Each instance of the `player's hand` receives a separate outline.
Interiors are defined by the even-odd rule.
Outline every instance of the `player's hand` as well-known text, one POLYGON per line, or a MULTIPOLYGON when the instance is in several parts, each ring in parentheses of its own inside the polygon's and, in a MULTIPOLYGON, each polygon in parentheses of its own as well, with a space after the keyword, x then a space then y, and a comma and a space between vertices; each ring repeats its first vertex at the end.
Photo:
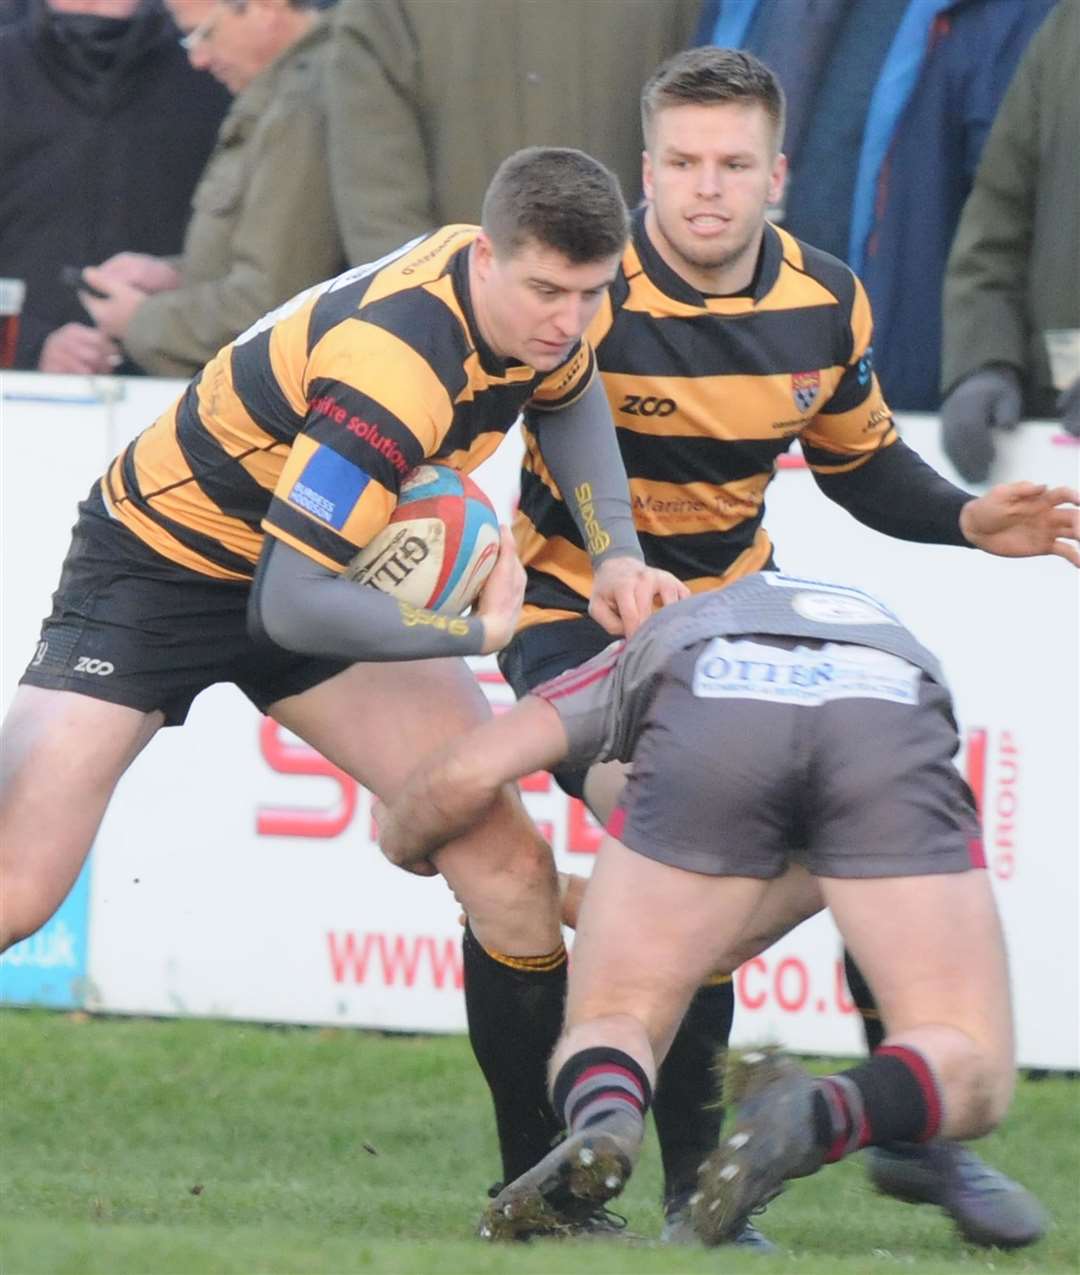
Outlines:
POLYGON ((43 345, 38 364, 38 370, 49 373, 92 375, 109 374, 121 362, 123 357, 117 344, 103 332, 89 325, 73 322, 64 325, 50 333, 43 345))
POLYGON ((426 877, 438 875, 438 871, 429 859, 412 857, 413 848, 402 824, 392 809, 376 798, 371 809, 375 821, 380 849, 385 857, 396 866, 416 875, 426 877))
POLYGON ((176 289, 182 284, 182 277, 178 270, 168 262, 161 258, 142 253, 122 252, 111 257, 95 268, 96 277, 106 279, 113 284, 123 284, 137 288, 146 293, 152 293, 176 289))
POLYGON ((1022 399, 1018 374, 1011 366, 1001 364, 984 367, 966 377, 953 388, 941 406, 942 438, 945 451, 960 475, 968 482, 984 482, 989 475, 996 451, 992 429, 1011 430, 1020 422, 1022 399))
POLYGON ((104 297, 95 297, 85 291, 78 291, 79 300, 91 317, 98 329, 117 340, 122 341, 138 309, 147 300, 147 293, 128 284, 109 280, 99 268, 87 267, 83 272, 83 277, 87 283, 104 293, 104 297))
POLYGON ((512 532, 503 524, 500 528, 500 547, 496 563, 481 592, 475 607, 476 613, 483 621, 485 637, 481 654, 489 654, 501 649, 513 636, 523 603, 526 578, 525 571, 517 556, 512 532))
POLYGON ((970 543, 986 552, 1005 557, 1024 557, 1046 555, 1059 556, 1080 568, 1080 551, 1076 546, 1080 539, 1080 492, 1066 487, 1051 488, 1024 481, 995 486, 984 495, 966 503, 960 513, 960 529, 970 543))
POLYGON ((689 589, 671 573, 647 566, 639 559, 625 556, 607 558, 596 571, 588 610, 591 617, 609 634, 630 636, 653 613, 657 599, 662 607, 689 595, 689 589))
POLYGON ((1057 404, 1061 425, 1064 430, 1074 437, 1080 438, 1080 377, 1071 384, 1071 386, 1062 392, 1058 399, 1057 404))

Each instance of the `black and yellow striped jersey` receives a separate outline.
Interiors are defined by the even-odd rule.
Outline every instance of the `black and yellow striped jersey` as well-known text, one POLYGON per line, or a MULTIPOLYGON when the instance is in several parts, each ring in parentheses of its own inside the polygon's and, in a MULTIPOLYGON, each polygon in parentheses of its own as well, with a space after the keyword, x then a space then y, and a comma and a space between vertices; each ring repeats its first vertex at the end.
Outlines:
MULTIPOLYGON (((667 266, 648 239, 641 210, 635 215, 633 236, 603 307, 588 332, 608 396, 629 481, 635 522, 647 562, 678 575, 695 593, 720 587, 764 566, 772 547, 763 525, 764 497, 779 457, 798 437, 810 468, 824 474, 856 468, 897 437, 872 368, 870 308, 861 284, 844 264, 767 223, 756 277, 746 296, 704 296, 667 266)), ((527 426, 520 506, 513 530, 529 577, 521 627, 584 613, 592 581, 589 560, 578 531, 527 426)))
POLYGON ((572 402, 589 385, 596 362, 589 344, 580 342, 561 366, 548 374, 496 356, 480 337, 469 295, 468 254, 478 227, 450 225, 368 266, 361 266, 306 291, 272 312, 214 357, 170 409, 112 462, 101 485, 109 511, 163 557, 209 577, 249 580, 267 532, 333 570, 340 570, 389 520, 404 476, 426 457, 468 472, 494 451, 525 406, 551 410, 572 402))

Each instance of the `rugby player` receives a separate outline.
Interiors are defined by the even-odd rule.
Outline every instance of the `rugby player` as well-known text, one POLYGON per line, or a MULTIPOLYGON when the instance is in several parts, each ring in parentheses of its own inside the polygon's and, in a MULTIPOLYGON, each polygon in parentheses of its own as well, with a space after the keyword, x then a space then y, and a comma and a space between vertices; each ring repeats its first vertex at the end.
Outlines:
POLYGON ((397 865, 425 872, 427 857, 489 807, 505 782, 542 768, 617 760, 631 769, 607 829, 578 920, 564 1031, 550 1064, 551 1096, 568 1136, 531 1171, 504 1187, 488 1210, 481 1233, 496 1239, 558 1233, 569 1210, 604 1203, 620 1191, 635 1164, 660 1065, 694 992, 708 973, 732 969, 826 904, 881 1004, 888 1036, 867 1062, 819 1081, 773 1055, 747 1055, 738 1124, 704 1169, 692 1212, 699 1235, 709 1244, 732 1238, 783 1183, 870 1144, 983 1135, 1003 1118, 1013 1086, 1013 1035, 1004 944, 982 850, 974 797, 951 761, 960 743, 940 665, 883 605, 858 590, 763 571, 665 608, 631 637, 539 687, 501 718, 480 726, 414 771, 389 810, 376 809, 383 851, 397 865))
MULTIPOLYGON (((402 604, 341 574, 353 557, 388 521, 404 476, 427 457, 468 472, 496 448, 526 404, 548 414, 541 448, 566 491, 582 491, 595 565, 594 615, 611 632, 631 631, 654 606, 686 592, 678 580, 643 564, 607 405, 583 331, 601 304, 626 242, 627 214, 614 176, 578 150, 530 149, 508 158, 495 175, 483 205, 482 226, 449 225, 378 261, 310 289, 259 322, 211 360, 173 406, 119 455, 83 502, 50 614, 3 725, 0 788, 0 948, 32 934, 59 907, 80 869, 118 780, 160 727, 182 725, 194 696, 214 682, 234 682, 256 705, 375 793, 390 797, 418 754, 489 715, 486 703, 462 656, 497 650, 513 632, 524 580, 507 529, 493 575, 469 618, 449 618, 402 604)), ((439 867, 472 919, 464 974, 470 1002, 480 995, 540 1074, 560 1028, 564 985, 550 973, 564 966, 554 862, 510 789, 480 826, 439 854, 439 867), (519 994, 520 971, 535 976, 542 991, 526 1001, 519 994)), ((487 1075, 517 1068, 517 1059, 483 1055, 478 1058, 487 1075)), ((504 1147, 505 1169, 515 1176, 535 1161, 504 1147)))
MULTIPOLYGON (((862 285, 846 266, 766 221, 766 209, 779 199, 784 179, 782 90, 770 69, 745 52, 706 47, 678 54, 660 67, 642 92, 644 206, 633 215, 632 236, 613 286, 590 330, 630 481, 635 519, 647 561, 673 572, 695 592, 724 587, 750 573, 773 566, 773 547, 763 524, 765 492, 780 457, 797 438, 817 485, 856 518, 891 537, 1010 553, 1076 552, 1047 531, 1069 517, 1044 502, 1029 503, 1031 544, 1005 543, 983 534, 998 512, 1028 489, 1002 487, 977 501, 935 473, 899 438, 873 372, 871 311, 862 285)), ((515 535, 528 578, 521 630, 500 655, 500 666, 517 695, 591 656, 610 639, 587 615, 590 558, 561 488, 529 433, 515 535)), ((689 1234, 687 1207, 698 1164, 715 1145, 723 1115, 714 1101, 711 1062, 728 1037, 735 1002, 730 979, 716 978, 701 988, 669 1053, 654 1112, 664 1165, 665 1238, 689 1234)), ((962 1148, 937 1142, 933 1147, 876 1151, 871 1170, 882 1189, 946 1204, 967 1238, 988 1244, 1038 1238, 1046 1218, 1033 1197, 962 1148)), ((539 1156, 558 1128, 554 1114, 544 1121, 538 1095, 523 1090, 519 1123, 539 1156)), ((588 801, 603 823, 621 776, 596 768, 589 779, 588 801)), ((849 975, 872 1048, 880 1039, 880 1020, 864 983, 849 962, 849 975)), ((585 775, 563 765, 555 776, 568 794, 582 796, 585 775)), ((749 1225, 738 1241, 760 1246, 760 1235, 749 1225)))

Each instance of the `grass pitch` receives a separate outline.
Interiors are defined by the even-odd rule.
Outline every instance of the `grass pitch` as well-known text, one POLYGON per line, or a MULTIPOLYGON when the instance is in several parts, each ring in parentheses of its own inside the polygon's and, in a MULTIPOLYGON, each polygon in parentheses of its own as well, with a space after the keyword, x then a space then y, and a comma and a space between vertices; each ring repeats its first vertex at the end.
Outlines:
MULTIPOLYGON (((973 1275, 975 1271, 1076 1272, 1080 1267, 1080 1084, 1060 1078, 1022 1084, 1006 1128, 981 1144, 987 1158, 1035 1188, 1054 1216, 1053 1229, 1039 1245, 1011 1254, 965 1247, 938 1210, 886 1201, 871 1192, 857 1158, 794 1184, 761 1218, 762 1229, 789 1252, 774 1261, 725 1249, 710 1252, 593 1242, 491 1246, 470 1237, 498 1165, 486 1093, 464 1040, 183 1021, 98 1020, 33 1012, 0 1012, 0 1274, 5 1275, 335 1275, 361 1271, 405 1275, 620 1275, 784 1270, 803 1275, 856 1275, 916 1271, 920 1275, 973 1275)), ((634 1231, 655 1238, 660 1227, 658 1158, 653 1141, 622 1202, 634 1231)))

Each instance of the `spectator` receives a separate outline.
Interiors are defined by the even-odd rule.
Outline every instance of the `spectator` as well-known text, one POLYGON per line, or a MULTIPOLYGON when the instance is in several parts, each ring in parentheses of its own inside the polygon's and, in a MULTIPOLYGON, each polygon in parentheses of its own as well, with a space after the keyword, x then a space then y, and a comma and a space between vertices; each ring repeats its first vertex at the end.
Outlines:
POLYGON ((348 258, 354 265, 376 259, 402 241, 444 223, 475 221, 486 184, 505 155, 529 144, 580 147, 614 170, 630 203, 640 198, 641 147, 635 100, 639 88, 660 60, 690 43, 701 0, 413 0, 341 0, 330 64, 329 102, 333 192, 348 258))
POLYGON ((940 402, 940 317, 937 304, 949 248, 989 128, 1024 48, 1055 0, 876 0, 873 5, 834 0, 706 0, 699 37, 721 44, 743 44, 775 68, 789 100, 785 148, 792 168, 782 212, 785 228, 846 260, 864 281, 876 319, 876 370, 890 406, 903 410, 936 410, 940 402))
POLYGON ((1080 0, 1061 0, 1021 61, 990 135, 950 253, 945 281, 942 389, 947 395, 942 411, 944 447, 961 474, 971 482, 987 479, 995 454, 994 430, 1014 427, 1022 413, 1040 418, 1061 412, 1063 427, 1080 438, 1080 377, 1054 377, 1048 360, 1047 333, 1056 330, 1071 331, 1074 348, 1080 340, 1080 177, 1076 166, 1080 121, 1076 76, 1080 60, 1080 0))
POLYGON ((126 247, 161 255, 179 250, 191 196, 227 106, 227 96, 209 77, 193 72, 177 42, 177 31, 158 0, 33 0, 25 18, 0 32, 0 173, 0 276, 25 279, 27 290, 15 367, 90 374, 113 370, 119 347, 90 325, 74 291, 60 279, 63 265, 83 266, 126 247))
POLYGON ((28 0, 0 0, 0 27, 20 20, 26 15, 28 8, 28 0))
POLYGON ((306 0, 166 0, 179 27, 188 33, 184 40, 193 68, 208 70, 237 97, 220 130, 217 146, 194 194, 193 211, 178 263, 126 251, 85 272, 87 281, 107 294, 102 300, 79 294, 99 329, 120 343, 137 364, 152 374, 188 377, 261 315, 305 287, 333 274, 342 260, 339 238, 330 202, 322 79, 329 32, 328 21, 306 0))

